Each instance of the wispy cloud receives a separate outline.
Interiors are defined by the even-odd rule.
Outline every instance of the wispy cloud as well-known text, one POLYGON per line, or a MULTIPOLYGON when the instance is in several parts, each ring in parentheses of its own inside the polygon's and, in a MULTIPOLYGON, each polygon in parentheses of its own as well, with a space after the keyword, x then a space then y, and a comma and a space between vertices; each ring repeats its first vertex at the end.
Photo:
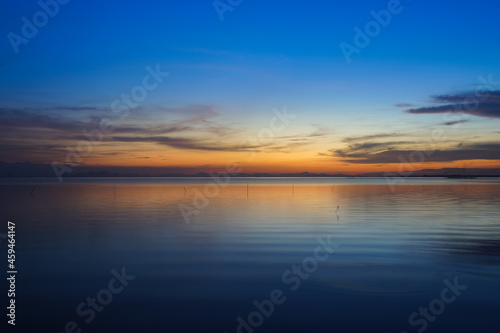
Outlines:
POLYGON ((244 145, 232 144, 220 141, 218 142, 211 142, 207 139, 201 139, 179 138, 159 136, 160 137, 146 137, 114 136, 111 140, 118 142, 149 142, 168 146, 179 149, 201 150, 214 151, 231 151, 236 152, 241 151, 258 149, 262 147, 261 145, 244 145))
POLYGON ((341 149, 332 149, 325 153, 320 153, 317 155, 324 156, 334 157, 351 158, 363 158, 367 155, 386 150, 395 150, 403 145, 411 145, 413 142, 405 141, 391 141, 387 142, 366 142, 350 144, 347 148, 341 149))
POLYGON ((316 137, 322 137, 327 136, 327 135, 332 133, 332 131, 327 127, 323 125, 319 124, 312 124, 312 126, 316 128, 316 130, 308 135, 306 136, 311 138, 316 137))
POLYGON ((46 162, 62 158, 67 154, 65 147, 74 143, 89 140, 82 131, 97 130, 102 119, 106 116, 114 125, 113 136, 103 136, 101 141, 109 143, 114 141, 129 142, 152 142, 177 148, 209 150, 237 150, 237 147, 219 142, 231 142, 227 138, 231 137, 242 131, 241 127, 231 124, 226 124, 214 121, 219 114, 212 105, 193 105, 179 108, 153 107, 147 109, 143 107, 131 110, 128 119, 121 120, 109 110, 97 107, 77 106, 61 106, 17 109, 13 108, 0 107, 0 138, 3 146, 1 159, 11 161, 28 160, 46 162), (171 139, 178 136, 188 138, 182 139, 171 139))
MULTIPOLYGON (((177 132, 190 130, 193 125, 202 124, 209 131, 219 134, 228 129, 209 120, 220 115, 210 106, 197 105, 183 108, 152 108, 148 110, 137 108, 138 113, 134 114, 135 109, 130 112, 131 114, 127 121, 115 121, 114 133, 155 133, 157 134, 177 132), (177 114, 180 119, 168 121, 165 115, 177 114)), ((89 127, 98 127, 102 117, 93 113, 97 111, 107 111, 103 109, 92 107, 76 107, 66 106, 62 107, 20 109, 8 108, 0 108, 0 126, 5 129, 36 128, 55 130, 71 134, 78 133, 89 127), (66 111, 77 111, 72 114, 66 111)), ((108 117, 113 120, 112 116, 108 117)))
POLYGON ((458 124, 463 123, 470 121, 469 119, 462 119, 464 120, 451 121, 442 123, 441 125, 450 126, 458 124))
MULTIPOLYGON (((50 112, 39 109, 20 109, 0 108, 0 138, 4 135, 13 133, 22 134, 18 131, 21 129, 29 129, 34 130, 39 129, 52 130, 52 134, 64 132, 73 133, 95 126, 95 122, 99 119, 90 114, 74 116, 75 115, 67 115, 60 111, 58 112, 50 112)), ((50 133, 43 133, 46 135, 50 133)))
POLYGON ((342 141, 347 143, 352 142, 356 142, 370 140, 382 138, 393 137, 401 136, 401 134, 399 133, 381 133, 379 134, 370 135, 351 137, 347 137, 342 140, 342 141))

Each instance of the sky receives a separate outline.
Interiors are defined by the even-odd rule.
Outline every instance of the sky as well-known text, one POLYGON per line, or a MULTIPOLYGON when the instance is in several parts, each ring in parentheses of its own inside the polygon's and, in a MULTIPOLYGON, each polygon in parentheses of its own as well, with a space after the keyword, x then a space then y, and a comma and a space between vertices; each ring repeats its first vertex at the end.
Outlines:
POLYGON ((0 14, 0 161, 8 163, 23 162, 50 164, 59 166, 128 167, 166 172, 196 173, 223 170, 236 161, 245 173, 282 173, 305 172, 343 174, 449 168, 500 168, 500 40, 497 2, 480 0, 472 2, 415 0, 316 2, 247 0, 113 1, 42 0, 36 1, 9 2, 0 14))

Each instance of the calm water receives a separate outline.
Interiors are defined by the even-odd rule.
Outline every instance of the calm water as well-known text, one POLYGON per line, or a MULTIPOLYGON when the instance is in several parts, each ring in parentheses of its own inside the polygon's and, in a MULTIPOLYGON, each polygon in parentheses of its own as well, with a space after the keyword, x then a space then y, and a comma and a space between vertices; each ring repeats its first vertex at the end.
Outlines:
MULTIPOLYGON (((227 187, 205 186, 207 179, 99 179, 69 180, 60 185, 37 180, 3 180, 0 188, 2 232, 6 232, 7 220, 16 222, 17 251, 16 330, 28 329, 43 332, 64 332, 66 323, 73 321, 85 332, 400 332, 497 332, 500 306, 500 182, 493 180, 410 179, 392 190, 383 179, 236 179, 227 187), (108 292, 113 270, 122 272, 134 277, 119 293, 108 292), (98 295, 105 305, 93 311, 86 301, 98 295), (446 283, 459 285, 454 293, 446 283), (430 307, 428 314, 417 313, 430 307), (276 304, 270 303, 271 293, 276 304), (82 302, 79 315, 76 310, 82 302)), ((7 251, 5 239, 0 239, 2 251, 7 251)), ((115 289, 122 285, 113 279, 115 289)))

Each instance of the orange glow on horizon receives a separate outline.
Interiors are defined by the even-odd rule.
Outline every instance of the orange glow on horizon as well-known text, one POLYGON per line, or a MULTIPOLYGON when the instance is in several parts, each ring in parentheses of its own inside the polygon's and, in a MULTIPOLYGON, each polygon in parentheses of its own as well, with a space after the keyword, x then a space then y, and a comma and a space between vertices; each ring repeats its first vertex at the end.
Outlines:
MULTIPOLYGON (((285 160, 277 158, 264 161, 259 160, 251 161, 240 160, 226 156, 220 156, 216 159, 213 154, 206 158, 193 155, 163 160, 161 158, 151 159, 99 159, 99 163, 85 163, 86 167, 127 168, 140 168, 153 174, 176 173, 194 174, 200 172, 216 172, 225 171, 228 164, 237 162, 241 168, 241 173, 251 174, 256 173, 280 174, 287 173, 300 173, 304 172, 315 173, 336 174, 355 175, 360 174, 385 172, 400 173, 406 172, 410 174, 417 171, 428 169, 438 169, 449 168, 466 170, 478 168, 487 169, 500 168, 499 160, 470 160, 447 162, 428 162, 412 164, 393 163, 389 164, 369 164, 347 163, 333 159, 329 161, 326 159, 321 161, 295 160, 291 158, 285 160), (168 171, 172 169, 180 169, 176 172, 168 171)), ((224 155, 227 153, 219 153, 224 155)))

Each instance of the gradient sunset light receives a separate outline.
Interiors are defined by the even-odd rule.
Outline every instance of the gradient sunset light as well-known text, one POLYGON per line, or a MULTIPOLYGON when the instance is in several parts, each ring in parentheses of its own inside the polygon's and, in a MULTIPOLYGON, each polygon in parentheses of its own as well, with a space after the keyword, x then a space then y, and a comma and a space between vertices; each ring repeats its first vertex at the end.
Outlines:
MULTIPOLYGON (((403 161, 413 160, 417 169, 468 168, 500 168, 500 36, 491 33, 498 30, 498 10, 484 11, 492 1, 456 2, 401 1, 389 22, 347 61, 340 45, 344 42, 355 46, 357 26, 364 32, 366 24, 376 19, 372 15, 388 8, 388 1, 352 1, 339 7, 335 2, 244 1, 221 19, 211 1, 166 2, 162 1, 107 3, 95 1, 71 1, 63 6, 28 42, 19 44, 16 53, 9 38, 2 38, 0 64, 0 130, 2 155, 0 161, 8 163, 29 162, 34 164, 75 163, 82 166, 151 174, 180 173, 189 174, 222 170, 233 161, 239 162, 244 173, 296 173, 303 172, 352 175, 375 172, 397 171, 403 161), (80 155, 81 160, 68 159, 68 152, 88 150, 80 155), (456 20, 469 15, 482 16, 482 20, 456 20)), ((9 4, 10 10, 1 14, 1 32, 5 37, 11 32, 22 35, 23 17, 30 19, 40 8, 36 2, 9 4)))

